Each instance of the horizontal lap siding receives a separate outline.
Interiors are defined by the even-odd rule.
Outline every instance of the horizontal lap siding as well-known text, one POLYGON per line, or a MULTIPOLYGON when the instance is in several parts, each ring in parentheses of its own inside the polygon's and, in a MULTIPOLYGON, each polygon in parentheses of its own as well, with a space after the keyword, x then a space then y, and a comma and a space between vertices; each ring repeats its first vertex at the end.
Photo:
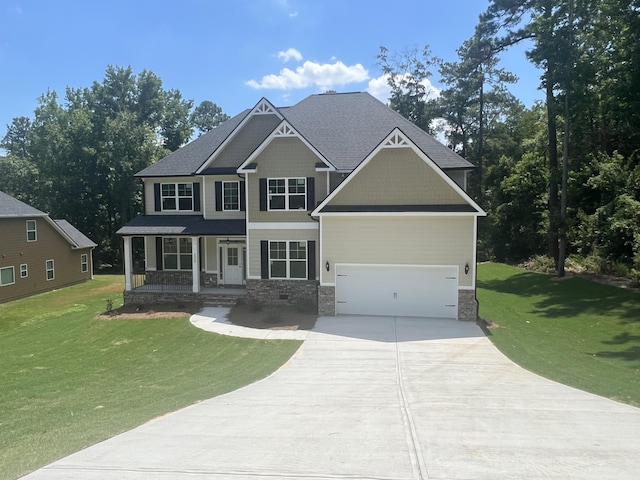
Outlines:
POLYGON ((247 189, 249 196, 249 221, 254 222, 314 222, 310 218, 307 211, 260 211, 260 197, 259 178, 271 178, 314 177, 315 203, 326 198, 327 172, 315 172, 315 164, 321 160, 298 138, 275 138, 255 160, 258 165, 257 173, 247 174, 247 189))
MULTIPOLYGON (((324 217, 322 221, 322 257, 319 262, 323 265, 327 260, 332 265, 339 263, 422 265, 458 265, 460 273, 460 286, 472 286, 474 259, 473 255, 474 221, 473 217, 369 217, 365 218, 347 217, 324 217), (464 275, 464 266, 468 262, 471 268, 469 275, 464 275)), ((323 283, 335 283, 335 267, 328 272, 324 269, 320 269, 323 283)))
MULTIPOLYGON (((260 243, 263 240, 311 241, 310 240, 316 241, 316 260, 318 257, 318 230, 301 230, 275 229, 254 229, 250 231, 248 248, 250 252, 249 259, 249 277, 259 278, 261 273, 261 266, 260 243)), ((316 272, 319 270, 316 267, 316 272)))
POLYGON ((418 205, 467 204, 466 200, 451 186, 430 166, 409 148, 400 149, 384 149, 374 158, 331 200, 330 205, 418 205))
POLYGON ((0 228, 2 228, 2 240, 0 244, 0 268, 13 265, 15 276, 15 285, 0 287, 0 302, 15 299, 81 282, 91 278, 91 249, 72 250, 71 245, 44 217, 35 218, 37 227, 37 242, 26 242, 26 218, 0 220, 0 228), (47 281, 45 262, 50 259, 54 259, 54 280, 47 281), (89 264, 87 273, 81 272, 81 254, 87 254, 89 264), (20 278, 20 264, 28 264, 28 278, 20 278))

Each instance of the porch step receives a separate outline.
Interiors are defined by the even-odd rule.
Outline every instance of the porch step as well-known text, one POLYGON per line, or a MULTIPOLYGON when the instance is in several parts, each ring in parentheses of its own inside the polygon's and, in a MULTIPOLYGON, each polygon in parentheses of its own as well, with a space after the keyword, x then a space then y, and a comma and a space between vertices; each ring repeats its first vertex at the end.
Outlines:
POLYGON ((237 301, 243 297, 236 295, 209 295, 204 298, 204 307, 231 307, 236 305, 237 301))

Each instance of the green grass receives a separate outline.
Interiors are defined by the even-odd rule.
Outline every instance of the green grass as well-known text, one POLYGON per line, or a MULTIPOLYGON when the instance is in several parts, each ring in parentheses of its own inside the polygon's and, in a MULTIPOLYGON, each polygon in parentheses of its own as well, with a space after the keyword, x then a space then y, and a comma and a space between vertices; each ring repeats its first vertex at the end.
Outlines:
POLYGON ((0 305, 0 478, 14 478, 92 444, 139 425, 158 416, 235 389, 265 377, 289 359, 301 342, 252 340, 221 336, 200 330, 189 324, 188 316, 175 319, 119 320, 97 320, 95 316, 105 310, 109 298, 116 307, 121 306, 122 276, 100 276, 91 282, 0 305))
POLYGON ((530 272, 500 264, 481 264, 478 269, 478 294, 481 318, 494 322, 496 326, 490 329, 490 338, 499 349, 515 362, 527 369, 553 380, 640 407, 640 292, 600 284, 580 278, 556 279, 551 276, 530 272))

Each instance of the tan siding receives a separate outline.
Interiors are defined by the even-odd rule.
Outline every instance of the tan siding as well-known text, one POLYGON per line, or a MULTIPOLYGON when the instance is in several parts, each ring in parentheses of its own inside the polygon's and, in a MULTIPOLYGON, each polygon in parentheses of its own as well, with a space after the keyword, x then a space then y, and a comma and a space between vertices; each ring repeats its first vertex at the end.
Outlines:
MULTIPOLYGON (((445 265, 458 265, 462 273, 467 262, 472 267, 468 275, 460 274, 460 286, 471 286, 474 274, 473 269, 475 262, 473 246, 474 230, 474 217, 369 217, 365 218, 347 217, 323 217, 322 222, 322 241, 323 249, 320 264, 324 265, 327 260, 332 265, 339 263, 445 265)), ((322 283, 335 283, 335 267, 329 272, 322 268, 322 283)))
MULTIPOLYGON (((161 178, 148 178, 144 179, 144 192, 145 214, 152 215, 165 215, 188 214, 200 215, 203 212, 194 212, 172 211, 168 212, 156 211, 155 210, 154 183, 201 183, 201 177, 163 177, 161 178)), ((203 190, 201 186, 201 201, 203 200, 202 196, 203 190)), ((200 208, 204 208, 202 204, 200 208)))
POLYGON ((258 166, 257 174, 247 174, 247 187, 249 194, 249 221, 254 222, 314 222, 310 218, 307 211, 278 212, 270 211, 260 211, 260 201, 259 178, 314 177, 316 203, 326 197, 327 179, 326 172, 315 172, 315 166, 320 160, 302 141, 296 138, 275 138, 256 159, 258 166))
POLYGON ((15 266, 15 285, 0 287, 0 302, 11 300, 58 288, 91 279, 91 249, 72 250, 71 245, 44 217, 36 218, 37 230, 37 242, 26 242, 26 218, 6 219, 0 219, 0 227, 2 231, 2 239, 0 243, 0 267, 15 266), (55 269, 55 280, 46 281, 45 261, 53 258, 55 269), (89 270, 85 273, 81 272, 81 254, 88 254, 89 270), (20 278, 20 264, 28 264, 28 278, 20 278))
POLYGON ((203 202, 205 214, 205 218, 210 219, 245 219, 245 211, 230 212, 226 211, 216 211, 215 186, 216 181, 224 182, 231 181, 238 182, 243 180, 236 175, 229 175, 219 176, 209 176, 205 177, 205 184, 203 202))
POLYGON ((250 118, 236 137, 234 137, 219 155, 214 159, 213 167, 239 167, 274 129, 282 121, 275 115, 257 115, 250 118))
POLYGON ((330 205, 402 205, 463 204, 468 203, 458 193, 425 162, 409 148, 390 148, 381 150, 332 200, 330 205))
POLYGON ((249 254, 249 277, 260 277, 261 271, 261 256, 260 243, 262 240, 301 241, 316 241, 316 260, 319 256, 318 230, 312 230, 308 229, 302 230, 278 229, 252 229, 249 233, 249 240, 248 244, 249 254))
POLYGON ((218 267, 217 262, 217 237, 205 237, 204 247, 206 252, 206 263, 205 268, 207 272, 216 272, 218 267))

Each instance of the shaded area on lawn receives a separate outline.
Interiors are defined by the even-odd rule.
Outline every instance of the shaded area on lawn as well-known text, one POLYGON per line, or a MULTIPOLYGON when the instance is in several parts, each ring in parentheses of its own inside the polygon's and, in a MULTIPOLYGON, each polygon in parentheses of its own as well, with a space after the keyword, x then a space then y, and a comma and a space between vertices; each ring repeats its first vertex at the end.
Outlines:
POLYGON ((480 315, 486 323, 485 330, 492 341, 500 350, 521 366, 556 381, 634 405, 640 405, 640 292, 634 289, 615 287, 576 277, 559 280, 549 275, 530 272, 511 266, 487 263, 478 267, 477 293, 480 305, 480 315))

